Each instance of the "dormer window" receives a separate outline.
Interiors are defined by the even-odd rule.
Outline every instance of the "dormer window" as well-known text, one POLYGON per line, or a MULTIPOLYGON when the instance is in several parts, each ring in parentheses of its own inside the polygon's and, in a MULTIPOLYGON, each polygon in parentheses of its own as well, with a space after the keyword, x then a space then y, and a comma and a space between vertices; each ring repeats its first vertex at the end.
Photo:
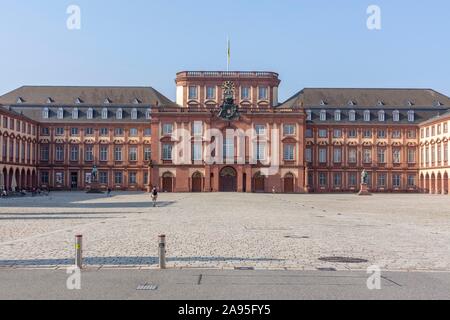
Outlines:
POLYGON ((336 122, 340 122, 341 120, 341 112, 340 110, 336 110, 334 114, 334 118, 336 122))
POLYGON ((371 121, 371 117, 370 110, 366 110, 365 112, 364 110, 364 120, 365 122, 369 122, 371 121))
POLYGON ((140 100, 136 98, 136 99, 133 100, 133 104, 141 104, 141 101, 140 100))
POLYGON ((384 106, 385 105, 383 101, 381 101, 381 100, 377 102, 377 106, 384 106))
POLYGON ((77 98, 75 102, 77 104, 81 104, 84 102, 79 98, 77 98))
POLYGON ((320 106, 324 106, 328 104, 323 100, 320 101, 320 106))
POLYGON ((110 104, 113 102, 108 98, 107 97, 104 101, 104 104, 110 104))
POLYGON ((438 107, 442 106, 442 103, 439 101, 434 101, 433 104, 434 107, 438 107))
POLYGON ((18 103, 16 104, 21 104, 25 102, 23 98, 19 97, 16 102, 18 103))
POLYGON ((116 119, 121 120, 123 117, 123 111, 120 107, 116 112, 116 119))
POLYGON ((42 114, 42 118, 44 119, 48 119, 49 117, 49 108, 44 108, 42 114))
POLYGON ((413 110, 409 110, 411 111, 408 111, 408 121, 410 122, 414 122, 415 120, 415 112, 413 110))
POLYGON ((326 110, 321 110, 320 113, 320 121, 326 121, 327 119, 327 114, 326 110))
POLYGON ((379 122, 384 122, 385 120, 385 112, 384 110, 380 110, 378 113, 378 118, 379 122))
POLYGON ((64 112, 63 108, 59 108, 57 111, 57 119, 63 119, 64 117, 64 112))
POLYGON ((354 110, 350 110, 349 113, 349 121, 351 122, 355 122, 356 120, 356 111, 354 110))
POLYGON ((306 114, 307 118, 306 120, 308 121, 312 121, 312 111, 310 110, 306 110, 306 114))
POLYGON ((406 106, 410 107, 414 105, 412 101, 408 100, 406 102, 406 106))
POLYGON ((353 100, 349 100, 351 101, 348 101, 348 106, 355 106, 355 102, 353 100))
POLYGON ((146 112, 146 118, 147 120, 151 120, 151 109, 147 109, 146 112))
POLYGON ((137 120, 138 116, 138 112, 136 108, 133 108, 131 112, 131 119, 133 120, 137 120))
POLYGON ((399 122, 400 120, 400 112, 398 110, 394 110, 396 111, 393 111, 393 121, 395 122, 399 122))
POLYGON ((47 104, 51 104, 55 102, 54 101, 51 97, 49 97, 46 102, 47 104))
POLYGON ((87 111, 87 119, 91 120, 92 118, 93 120, 93 112, 94 112, 92 108, 89 108, 87 111))
POLYGON ((77 120, 79 116, 79 112, 78 108, 74 108, 72 111, 72 119, 77 120))
POLYGON ((102 119, 104 120, 108 119, 108 110, 107 108, 103 108, 102 111, 102 119))

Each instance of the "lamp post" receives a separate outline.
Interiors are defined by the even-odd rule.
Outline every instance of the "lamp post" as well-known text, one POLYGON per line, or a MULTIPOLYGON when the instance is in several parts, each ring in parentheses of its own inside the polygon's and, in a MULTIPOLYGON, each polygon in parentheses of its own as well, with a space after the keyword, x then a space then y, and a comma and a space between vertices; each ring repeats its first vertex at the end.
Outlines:
POLYGON ((154 167, 153 161, 151 158, 148 164, 148 179, 147 190, 149 194, 152 190, 152 170, 154 167))

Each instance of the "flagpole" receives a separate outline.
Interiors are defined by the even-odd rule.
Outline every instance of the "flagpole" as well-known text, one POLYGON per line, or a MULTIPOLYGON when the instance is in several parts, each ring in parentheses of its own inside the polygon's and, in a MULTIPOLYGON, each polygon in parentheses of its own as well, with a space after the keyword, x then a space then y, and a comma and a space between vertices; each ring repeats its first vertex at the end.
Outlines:
POLYGON ((227 72, 229 72, 230 65, 231 51, 230 40, 228 36, 227 39, 227 72))

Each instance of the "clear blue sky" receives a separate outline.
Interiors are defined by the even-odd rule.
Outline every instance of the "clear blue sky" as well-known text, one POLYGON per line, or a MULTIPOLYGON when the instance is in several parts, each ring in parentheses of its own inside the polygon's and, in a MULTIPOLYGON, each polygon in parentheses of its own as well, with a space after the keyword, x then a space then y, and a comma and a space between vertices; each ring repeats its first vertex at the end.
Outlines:
POLYGON ((265 70, 278 72, 283 82, 279 92, 282 100, 304 87, 431 87, 450 96, 450 2, 446 0, 413 1, 401 0, 328 0, 221 0, 127 0, 0 0, 0 95, 21 85, 136 85, 153 86, 172 99, 175 94, 174 78, 176 72, 184 70, 222 70, 226 68, 226 37, 230 36, 232 43, 232 70, 265 70), (382 31, 369 31, 366 26, 366 9, 373 3, 382 8, 382 31), (82 30, 69 32, 66 27, 66 8, 74 3, 81 7, 82 30))

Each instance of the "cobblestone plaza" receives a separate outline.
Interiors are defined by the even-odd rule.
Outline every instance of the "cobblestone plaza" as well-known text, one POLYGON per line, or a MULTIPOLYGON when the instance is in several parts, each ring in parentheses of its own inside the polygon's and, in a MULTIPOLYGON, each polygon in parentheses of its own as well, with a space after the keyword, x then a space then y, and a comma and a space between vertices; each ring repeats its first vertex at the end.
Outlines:
POLYGON ((157 266, 157 239, 159 234, 167 234, 169 267, 184 268, 222 268, 251 267, 257 269, 315 270, 323 268, 341 270, 360 270, 378 264, 383 270, 434 271, 450 271, 450 198, 432 195, 378 194, 371 197, 358 197, 352 194, 309 195, 219 193, 215 194, 161 194, 158 208, 152 208, 149 195, 144 193, 117 193, 111 196, 61 192, 45 197, 23 198, 0 200, 0 267, 66 267, 73 264, 74 248, 74 235, 83 234, 85 263, 90 267, 118 267, 153 268, 157 266), (335 262, 324 259, 338 257, 361 259, 360 263, 335 262))

